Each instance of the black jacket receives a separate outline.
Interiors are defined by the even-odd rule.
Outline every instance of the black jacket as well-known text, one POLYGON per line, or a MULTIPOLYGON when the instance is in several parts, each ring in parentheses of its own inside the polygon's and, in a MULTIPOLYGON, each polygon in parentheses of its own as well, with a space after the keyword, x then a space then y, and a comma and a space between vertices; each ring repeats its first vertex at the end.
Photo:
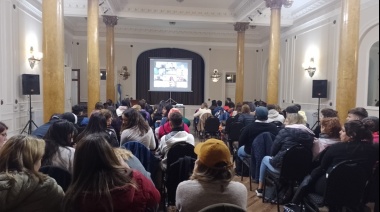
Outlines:
POLYGON ((253 122, 254 123, 250 124, 244 128, 239 138, 239 147, 240 147, 244 145, 244 149, 247 154, 251 154, 251 149, 253 140, 261 133, 265 132, 269 132, 273 134, 273 135, 277 135, 279 130, 273 123, 253 122))
POLYGON ((302 129, 292 128, 285 128, 280 130, 274 141, 271 151, 271 156, 273 156, 272 160, 270 160, 271 165, 276 168, 281 168, 282 164, 283 157, 287 149, 295 145, 300 144, 304 145, 305 147, 311 151, 313 144, 314 139, 314 135, 307 131, 302 129))

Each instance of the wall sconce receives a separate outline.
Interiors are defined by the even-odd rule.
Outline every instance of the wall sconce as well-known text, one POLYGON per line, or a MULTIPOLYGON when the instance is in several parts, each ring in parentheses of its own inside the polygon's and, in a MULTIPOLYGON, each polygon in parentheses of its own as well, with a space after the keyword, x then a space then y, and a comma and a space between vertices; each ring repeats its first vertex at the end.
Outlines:
POLYGON ((219 72, 216 68, 215 70, 214 68, 213 73, 211 76, 212 82, 218 82, 221 76, 219 73, 219 72))
POLYGON ((120 73, 120 76, 122 76, 123 80, 129 79, 127 78, 131 75, 130 74, 128 71, 127 66, 122 66, 122 69, 120 73))
POLYGON ((312 77, 313 77, 315 72, 316 72, 316 67, 314 62, 314 58, 310 58, 310 61, 308 65, 304 65, 305 72, 306 71, 308 71, 309 76, 312 77))
POLYGON ((34 67, 35 63, 41 61, 42 57, 43 59, 43 54, 40 52, 34 52, 33 46, 31 46, 30 49, 30 57, 28 58, 29 64, 32 70, 34 67))

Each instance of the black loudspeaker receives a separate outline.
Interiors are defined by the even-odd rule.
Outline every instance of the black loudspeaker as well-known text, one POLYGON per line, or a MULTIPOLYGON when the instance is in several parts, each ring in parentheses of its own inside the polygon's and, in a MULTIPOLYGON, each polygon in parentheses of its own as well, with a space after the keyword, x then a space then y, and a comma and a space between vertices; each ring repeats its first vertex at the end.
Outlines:
POLYGON ((312 91, 312 98, 327 98, 327 85, 328 81, 326 80, 313 80, 312 91))
POLYGON ((31 74, 22 74, 22 94, 25 95, 39 95, 40 93, 40 88, 39 75, 31 74))

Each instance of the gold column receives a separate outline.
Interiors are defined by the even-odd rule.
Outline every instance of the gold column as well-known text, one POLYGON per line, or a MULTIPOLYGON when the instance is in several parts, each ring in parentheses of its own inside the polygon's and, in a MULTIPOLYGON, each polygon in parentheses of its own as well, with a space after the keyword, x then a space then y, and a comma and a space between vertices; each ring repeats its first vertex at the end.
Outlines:
POLYGON ((281 0, 275 0, 269 1, 267 0, 266 6, 271 8, 271 31, 270 35, 269 54, 268 72, 267 81, 267 100, 266 98, 268 104, 278 104, 278 83, 279 85, 278 79, 280 64, 279 58, 280 52, 280 35, 281 13, 281 8, 282 4, 281 0))
POLYGON ((43 62, 43 72, 42 70, 43 80, 42 84, 43 90, 43 116, 44 122, 48 122, 51 116, 55 113, 64 113, 65 107, 64 67, 64 32, 63 9, 63 0, 49 1, 51 0, 42 0, 42 14, 43 36, 43 51, 44 55, 43 62))
POLYGON ((96 102, 100 101, 100 85, 99 50, 99 39, 98 41, 99 34, 98 30, 99 12, 98 0, 88 0, 88 16, 87 20, 88 26, 87 33, 88 31, 87 53, 87 57, 88 68, 87 72, 88 78, 88 114, 90 115, 91 111, 94 109, 96 102))
POLYGON ((356 97, 358 62, 359 34, 360 8, 360 0, 342 0, 342 12, 341 19, 342 21, 340 35, 340 42, 338 72, 337 92, 336 103, 337 107, 337 111, 339 111, 341 123, 345 122, 346 115, 350 109, 356 107, 356 97))
POLYGON ((103 16, 103 21, 106 25, 106 53, 107 65, 106 70, 107 68, 106 83, 106 99, 111 99, 114 103, 116 98, 115 95, 116 95, 115 88, 114 63, 115 59, 114 54, 114 26, 118 24, 117 23, 118 18, 115 16, 103 16))
POLYGON ((239 22, 235 24, 234 25, 235 31, 239 32, 238 33, 237 44, 237 64, 236 81, 235 102, 238 103, 242 103, 244 98, 244 64, 245 36, 245 32, 248 28, 249 24, 248 22, 239 22))

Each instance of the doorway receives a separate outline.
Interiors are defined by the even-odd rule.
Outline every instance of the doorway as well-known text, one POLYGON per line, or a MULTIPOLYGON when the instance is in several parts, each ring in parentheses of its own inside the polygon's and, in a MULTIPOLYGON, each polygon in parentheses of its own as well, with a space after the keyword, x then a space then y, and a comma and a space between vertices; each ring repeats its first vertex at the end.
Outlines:
POLYGON ((236 73, 226 73, 225 76, 225 97, 231 98, 232 101, 235 102, 236 83, 236 73))

